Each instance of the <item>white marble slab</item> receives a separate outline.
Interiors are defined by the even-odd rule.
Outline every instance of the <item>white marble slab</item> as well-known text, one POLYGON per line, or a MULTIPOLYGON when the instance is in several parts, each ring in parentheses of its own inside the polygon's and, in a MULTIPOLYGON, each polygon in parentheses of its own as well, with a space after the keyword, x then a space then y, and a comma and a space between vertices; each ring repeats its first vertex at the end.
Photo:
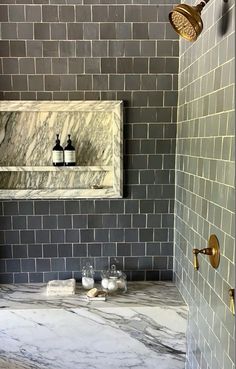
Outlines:
POLYGON ((184 369, 185 357, 187 308, 173 284, 169 282, 139 282, 128 284, 128 294, 109 296, 107 302, 88 302, 82 289, 78 286, 76 295, 64 298, 60 297, 47 297, 45 293, 45 285, 1 285, 0 304, 0 369, 7 369, 108 369, 112 368, 119 369, 184 369))

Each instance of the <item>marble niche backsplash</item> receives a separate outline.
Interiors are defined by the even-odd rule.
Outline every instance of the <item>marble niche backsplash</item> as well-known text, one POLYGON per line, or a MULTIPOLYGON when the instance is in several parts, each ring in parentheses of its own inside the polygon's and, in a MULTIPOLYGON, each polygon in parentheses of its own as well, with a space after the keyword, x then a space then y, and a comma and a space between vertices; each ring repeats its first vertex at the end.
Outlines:
POLYGON ((122 162, 123 142, 122 102, 107 101, 47 102, 13 101, 9 102, 0 102, 0 198, 28 197, 89 197, 121 197, 122 189, 122 162), (55 142, 57 132, 60 136, 61 146, 66 147, 68 133, 71 135, 72 143, 76 151, 76 166, 72 168, 62 167, 58 168, 52 167, 52 150, 55 142), (101 187, 103 191, 99 190, 92 190, 94 186, 101 187), (65 190, 71 190, 71 194, 66 194, 65 190))

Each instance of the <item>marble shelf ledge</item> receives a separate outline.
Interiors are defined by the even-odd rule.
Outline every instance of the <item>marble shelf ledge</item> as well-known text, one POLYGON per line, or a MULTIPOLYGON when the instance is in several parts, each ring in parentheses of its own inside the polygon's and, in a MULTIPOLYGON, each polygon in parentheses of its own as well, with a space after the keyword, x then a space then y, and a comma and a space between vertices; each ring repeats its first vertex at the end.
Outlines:
POLYGON ((0 199, 17 199, 21 198, 24 199, 28 198, 33 199, 40 199, 44 198, 51 199, 63 199, 67 198, 71 199, 82 198, 120 198, 123 196, 118 196, 116 192, 114 191, 113 187, 106 187, 102 188, 97 188, 65 189, 40 189, 36 190, 34 189, 30 190, 30 189, 25 190, 21 189, 17 190, 16 189, 12 190, 0 190, 0 199))
POLYGON ((53 166, 0 166, 0 172, 20 172, 18 171, 26 172, 30 171, 39 172, 44 172, 48 171, 52 172, 57 171, 62 171, 67 170, 65 171, 86 172, 92 171, 97 172, 108 172, 113 170, 112 166, 63 166, 59 167, 53 166))
POLYGON ((120 102, 112 100, 106 101, 98 101, 94 100, 86 101, 52 101, 54 102, 46 101, 14 101, 0 101, 0 111, 10 112, 15 111, 13 112, 19 111, 23 112, 27 111, 36 112, 54 112, 52 111, 59 112, 83 112, 92 111, 90 112, 99 111, 116 111, 117 107, 120 102))

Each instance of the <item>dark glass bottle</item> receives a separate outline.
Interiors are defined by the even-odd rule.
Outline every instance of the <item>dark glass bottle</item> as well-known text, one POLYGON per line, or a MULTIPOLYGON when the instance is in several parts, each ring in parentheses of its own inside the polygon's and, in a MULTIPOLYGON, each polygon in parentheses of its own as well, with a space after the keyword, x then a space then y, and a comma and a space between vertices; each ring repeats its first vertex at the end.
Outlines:
POLYGON ((53 165, 56 166, 63 166, 64 164, 64 160, 63 149, 61 145, 60 144, 59 134, 57 134, 56 144, 53 148, 53 154, 52 152, 53 158, 53 165))
POLYGON ((75 155, 75 148, 72 146, 72 142, 70 138, 70 135, 68 135, 67 145, 64 149, 64 161, 66 166, 75 166, 76 162, 75 155))

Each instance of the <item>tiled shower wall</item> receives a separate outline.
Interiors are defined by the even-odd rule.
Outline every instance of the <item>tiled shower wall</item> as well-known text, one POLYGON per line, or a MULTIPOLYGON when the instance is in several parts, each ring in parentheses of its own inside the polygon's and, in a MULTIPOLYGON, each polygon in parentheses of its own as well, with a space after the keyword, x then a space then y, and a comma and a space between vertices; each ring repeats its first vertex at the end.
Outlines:
POLYGON ((176 283, 189 305, 188 352, 186 369, 234 369, 234 319, 229 309, 229 288, 234 288, 235 284, 234 210, 235 206, 234 183, 234 122, 234 72, 235 66, 234 57, 235 33, 234 0, 223 1, 215 0, 209 2, 203 12, 204 31, 198 40, 193 45, 181 39, 180 46, 179 104, 177 130, 176 161, 176 207, 175 211, 176 283), (194 271, 193 266, 192 248, 206 248, 210 234, 216 234, 220 244, 221 257, 218 269, 212 269, 207 256, 199 255, 199 271, 194 271))
POLYGON ((89 257, 97 272, 115 262, 118 267, 126 271, 130 279, 172 279, 175 146, 176 129, 178 52, 178 39, 168 23, 168 16, 173 0, 151 1, 119 1, 115 4, 108 0, 102 2, 90 0, 78 1, 21 1, 3 0, 0 6, 1 35, 0 48, 0 99, 70 100, 107 99, 124 100, 125 108, 124 138, 125 150, 124 154, 125 170, 124 199, 114 200, 40 201, 5 201, 0 203, 0 282, 40 282, 55 278, 80 277, 80 270, 89 257))

